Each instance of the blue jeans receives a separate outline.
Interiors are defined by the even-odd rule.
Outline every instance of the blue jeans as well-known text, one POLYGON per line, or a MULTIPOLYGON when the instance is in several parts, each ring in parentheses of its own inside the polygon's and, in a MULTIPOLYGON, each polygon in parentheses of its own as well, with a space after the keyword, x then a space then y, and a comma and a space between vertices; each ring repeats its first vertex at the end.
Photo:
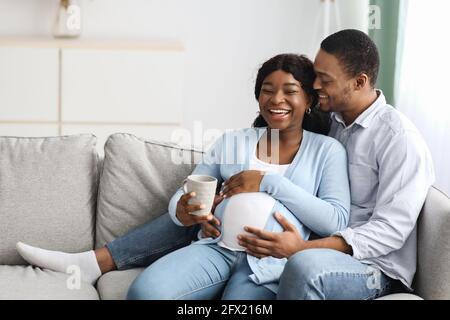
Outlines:
POLYGON ((312 249, 299 252, 289 258, 282 275, 280 281, 279 289, 277 299, 321 300, 325 299, 334 300, 355 300, 374 299, 387 294, 403 291, 403 286, 400 281, 390 278, 374 267, 362 263, 351 256, 335 250, 329 249, 312 249))
POLYGON ((113 259, 118 270, 124 270, 139 267, 146 267, 161 257, 175 250, 189 245, 196 237, 199 230, 199 226, 187 227, 180 227, 174 224, 169 214, 167 213, 159 217, 130 231, 124 235, 117 238, 106 245, 113 259))
MULTIPOLYGON (((381 273, 380 279, 380 289, 368 289, 367 281, 377 281, 378 277, 370 276, 368 266, 349 256, 334 250, 324 249, 312 249, 297 253, 290 258, 281 277, 278 295, 278 299, 369 299, 399 291, 400 284, 381 273)), ((110 252, 119 271, 137 267, 147 267, 155 261, 171 252, 189 245, 196 237, 200 226, 186 227, 180 227, 174 224, 168 213, 167 213, 135 229, 107 244, 106 246, 110 252)), ((244 275, 246 272, 233 272, 236 276, 234 281, 238 281, 238 274, 244 275)), ((231 295, 227 294, 222 297, 226 298, 231 295)), ((232 287, 233 281, 228 284, 232 287)), ((373 287, 378 287, 375 282, 373 287)), ((246 283, 243 278, 241 282, 246 283)))
POLYGON ((248 276, 253 273, 248 264, 245 252, 235 252, 221 247, 215 244, 192 244, 167 255, 152 264, 135 279, 128 292, 127 298, 135 300, 208 300, 219 298, 226 300, 275 300, 275 293, 268 289, 252 282, 248 276))

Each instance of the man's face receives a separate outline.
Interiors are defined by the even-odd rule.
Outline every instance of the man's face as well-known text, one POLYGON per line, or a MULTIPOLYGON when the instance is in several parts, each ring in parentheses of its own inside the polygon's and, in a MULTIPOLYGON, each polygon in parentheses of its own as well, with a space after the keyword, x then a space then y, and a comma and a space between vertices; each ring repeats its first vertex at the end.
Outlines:
POLYGON ((353 80, 346 74, 337 58, 333 55, 328 53, 323 50, 320 50, 317 55, 314 62, 314 69, 317 76, 314 83, 314 88, 317 92, 319 96, 320 110, 327 112, 342 112, 346 110, 350 107, 350 102, 353 92, 352 86, 353 80))

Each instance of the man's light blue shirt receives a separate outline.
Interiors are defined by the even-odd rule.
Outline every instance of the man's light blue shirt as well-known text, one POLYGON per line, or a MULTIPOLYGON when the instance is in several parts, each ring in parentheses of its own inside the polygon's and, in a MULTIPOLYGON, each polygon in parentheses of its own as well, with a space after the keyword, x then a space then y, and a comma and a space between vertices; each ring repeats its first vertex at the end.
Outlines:
POLYGON ((378 266, 384 273, 392 278, 400 280, 410 289, 416 269, 417 241, 416 222, 428 191, 434 180, 434 171, 431 155, 421 135, 412 123, 403 115, 387 103, 382 92, 377 90, 379 98, 350 125, 346 126, 341 115, 337 113, 332 113, 332 125, 329 135, 340 141, 346 147, 349 164, 349 173, 351 192, 351 209, 349 227, 335 234, 344 238, 348 244, 352 246, 354 257, 364 263, 378 266))

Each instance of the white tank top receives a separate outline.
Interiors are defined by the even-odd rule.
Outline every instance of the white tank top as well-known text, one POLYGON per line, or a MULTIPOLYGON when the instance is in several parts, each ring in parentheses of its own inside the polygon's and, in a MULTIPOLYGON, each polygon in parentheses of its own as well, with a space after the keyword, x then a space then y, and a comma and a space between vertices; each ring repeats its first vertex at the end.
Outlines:
MULTIPOLYGON (((250 193, 241 193, 230 197, 224 211, 222 219, 222 238, 218 245, 234 251, 244 251, 245 249, 238 244, 237 235, 245 233, 244 226, 250 226, 261 229, 264 229, 267 221, 271 214, 275 203, 275 199, 265 192, 254 192, 250 193)), ((249 165, 249 170, 257 170, 277 173, 283 175, 288 168, 290 164, 282 165, 278 165, 266 163, 258 159, 255 152, 254 152, 249 165)))

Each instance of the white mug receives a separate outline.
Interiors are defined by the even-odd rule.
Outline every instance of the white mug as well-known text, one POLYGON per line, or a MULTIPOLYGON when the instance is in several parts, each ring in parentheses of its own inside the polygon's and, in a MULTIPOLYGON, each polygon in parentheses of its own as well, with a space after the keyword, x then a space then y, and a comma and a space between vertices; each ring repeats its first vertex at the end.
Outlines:
POLYGON ((196 192, 196 196, 192 198, 187 202, 190 204, 204 204, 206 208, 191 212, 191 214, 199 216, 210 214, 216 193, 217 183, 217 179, 214 177, 206 175, 189 175, 183 182, 183 189, 184 193, 196 192))

